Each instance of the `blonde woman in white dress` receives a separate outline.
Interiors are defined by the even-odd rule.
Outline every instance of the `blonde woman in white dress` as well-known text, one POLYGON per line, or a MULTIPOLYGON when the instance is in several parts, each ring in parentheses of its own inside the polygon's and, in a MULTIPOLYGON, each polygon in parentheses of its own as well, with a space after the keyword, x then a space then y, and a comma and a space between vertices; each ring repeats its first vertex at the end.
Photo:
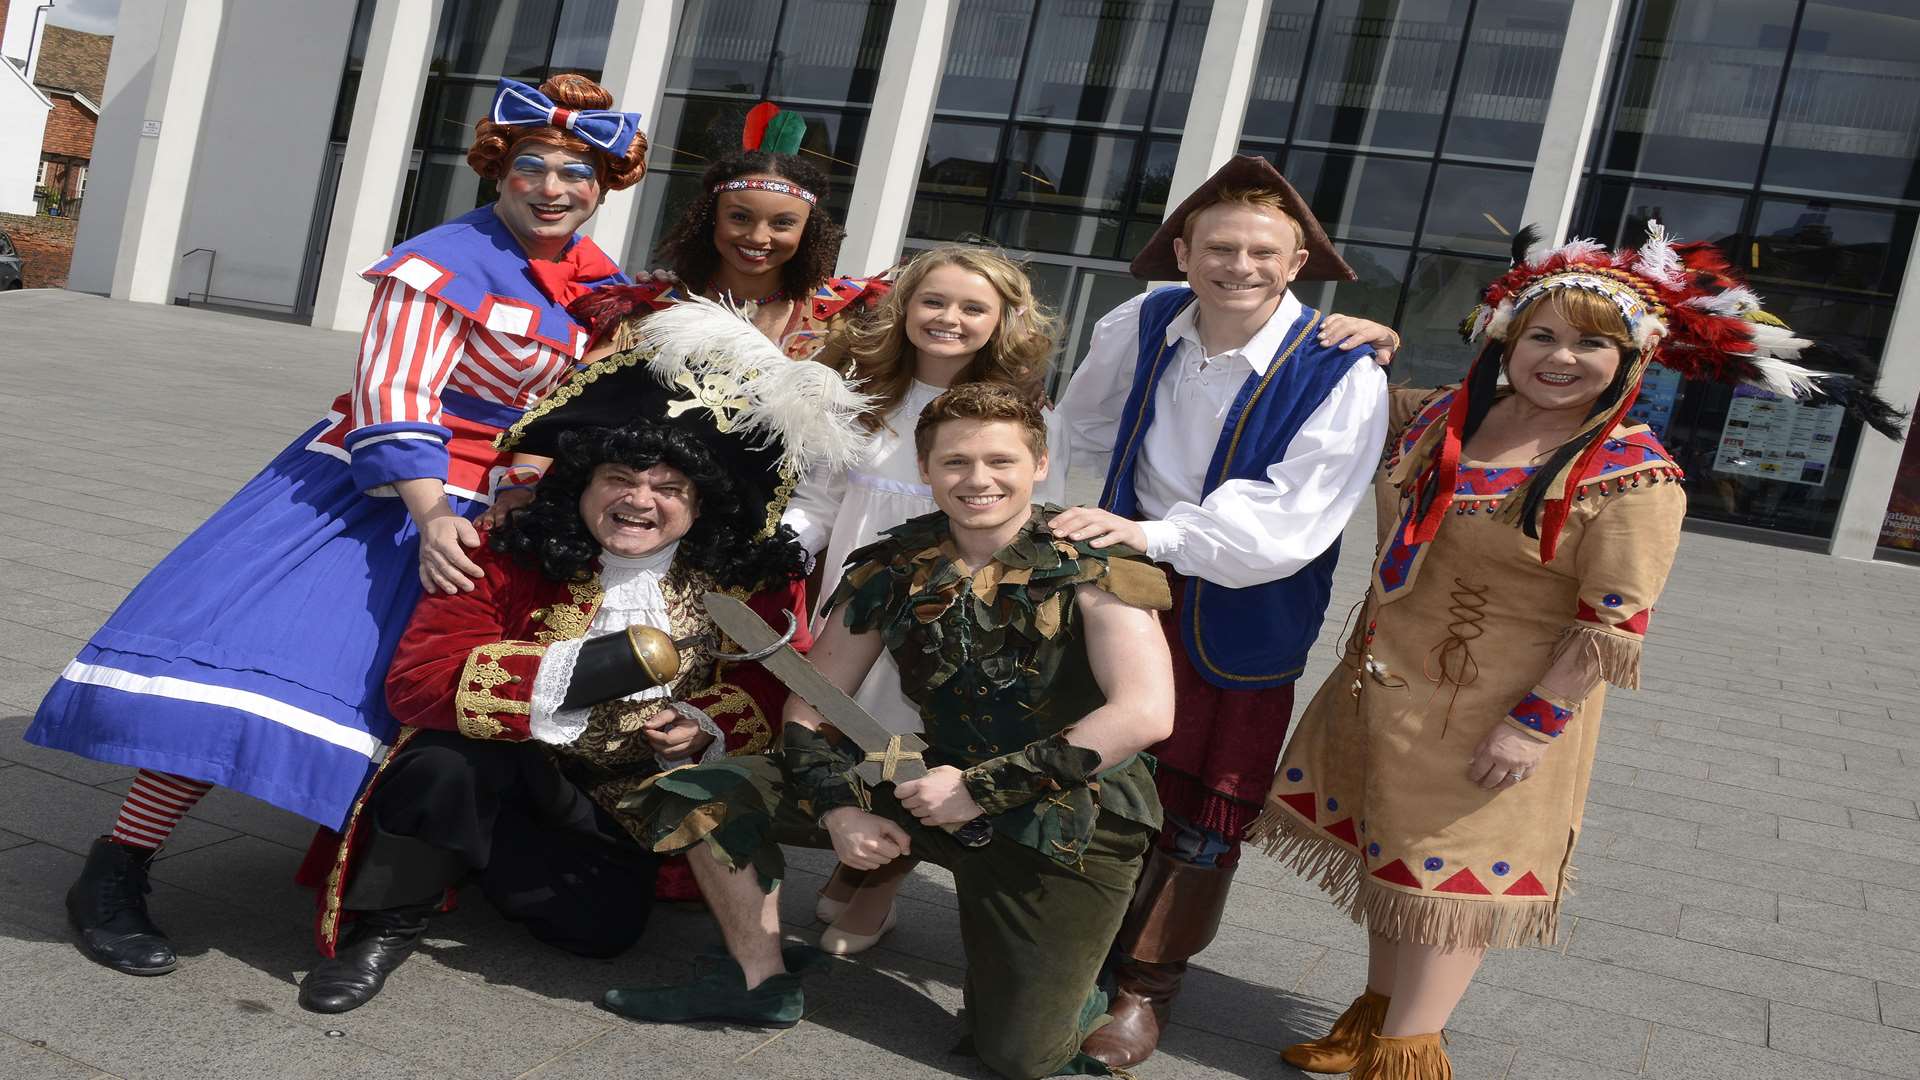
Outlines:
MULTIPOLYGON (((951 386, 983 381, 1008 385, 1042 408, 1048 421, 1050 468, 1033 495, 1037 502, 1061 503, 1068 469, 1066 436, 1045 397, 1044 384, 1056 343, 1056 320, 1035 301, 1030 280, 1020 266, 992 248, 952 244, 919 254, 897 275, 894 289, 869 318, 847 327, 815 358, 840 370, 876 399, 865 421, 876 437, 865 460, 846 471, 809 476, 797 489, 782 520, 821 561, 821 596, 830 595, 841 578, 848 554, 879 539, 884 530, 936 509, 928 487, 921 482, 913 435, 916 421, 927 404, 951 386)), ((842 956, 866 950, 895 925, 893 897, 913 860, 898 860, 865 876, 842 865, 822 893, 817 913, 831 925, 822 937, 822 949, 842 956)), ((920 714, 900 690, 898 668, 883 654, 856 696, 869 713, 889 727, 916 731, 920 714)))

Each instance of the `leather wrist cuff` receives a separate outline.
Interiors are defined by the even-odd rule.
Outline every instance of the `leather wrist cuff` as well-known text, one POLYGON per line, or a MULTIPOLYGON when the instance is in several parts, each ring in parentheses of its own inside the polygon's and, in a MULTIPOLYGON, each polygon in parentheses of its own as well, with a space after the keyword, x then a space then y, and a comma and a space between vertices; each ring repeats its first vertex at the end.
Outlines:
POLYGON ((829 734, 796 723, 782 726, 781 739, 782 768, 788 783, 796 797, 806 803, 810 817, 817 823, 827 812, 844 807, 870 808, 870 802, 863 785, 853 772, 858 760, 845 739, 836 732, 829 734))
POLYGON ((1085 784, 1097 773, 1101 759, 1098 751, 1069 744, 1062 732, 1029 744, 1018 751, 986 760, 964 771, 963 781, 970 795, 987 815, 996 815, 1057 791, 1085 784))
POLYGON ((562 708, 582 708, 621 698, 672 680, 678 674, 679 658, 670 638, 649 627, 635 626, 623 631, 587 640, 580 649, 562 704, 562 708))
POLYGON ((1543 687, 1535 686, 1509 713, 1507 719, 1537 739, 1550 740, 1559 736, 1578 711, 1579 703, 1566 701, 1552 694, 1543 687))

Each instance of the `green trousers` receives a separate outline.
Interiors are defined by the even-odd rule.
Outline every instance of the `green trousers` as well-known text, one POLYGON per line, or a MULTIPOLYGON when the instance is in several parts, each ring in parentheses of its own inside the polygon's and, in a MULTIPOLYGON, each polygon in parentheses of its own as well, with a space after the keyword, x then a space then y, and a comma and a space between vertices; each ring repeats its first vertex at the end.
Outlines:
MULTIPOLYGON (((1127 909, 1153 829, 1106 812, 1099 816, 1091 844, 1072 867, 1003 836, 980 848, 966 848, 943 830, 922 825, 893 798, 890 785, 875 790, 873 811, 901 826, 912 839, 912 855, 953 872, 967 969, 964 991, 967 1025, 974 1051, 995 1072, 1015 1080, 1061 1075, 1105 1074, 1107 1069, 1079 1052, 1080 1041, 1105 1010, 1095 982, 1127 909)), ((829 837, 785 794, 779 764, 770 757, 753 754, 670 772, 623 804, 662 855, 704 842, 730 866, 755 866, 769 890, 785 873, 779 844, 830 849, 829 837)))

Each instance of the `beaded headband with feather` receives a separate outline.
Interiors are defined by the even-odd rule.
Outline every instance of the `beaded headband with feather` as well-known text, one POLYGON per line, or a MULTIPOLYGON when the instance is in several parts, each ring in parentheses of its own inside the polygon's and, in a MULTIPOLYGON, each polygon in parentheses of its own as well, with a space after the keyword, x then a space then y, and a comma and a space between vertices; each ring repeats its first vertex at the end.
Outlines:
POLYGON ((1762 309, 1760 299, 1710 243, 1675 243, 1660 222, 1648 222, 1648 237, 1640 247, 1612 252, 1595 240, 1577 239, 1529 258, 1539 234, 1531 225, 1514 236, 1511 269, 1491 284, 1459 329, 1467 342, 1485 342, 1442 423, 1431 425, 1413 448, 1415 511, 1407 521, 1407 541, 1419 544, 1433 539, 1452 497, 1467 417, 1489 405, 1510 332, 1533 304, 1559 290, 1580 290, 1605 298, 1619 311, 1634 347, 1620 362, 1628 366, 1618 400, 1594 412, 1568 442, 1587 439, 1585 447, 1551 475, 1539 471, 1522 488, 1545 484, 1539 523, 1518 520, 1525 502, 1518 490, 1498 512, 1540 539, 1542 562, 1552 560, 1574 490, 1594 464, 1605 435, 1624 419, 1636 399, 1647 364, 1658 363, 1689 379, 1753 386, 1790 399, 1837 404, 1882 434, 1899 439, 1904 415, 1850 377, 1806 368, 1796 361, 1814 344, 1762 309))

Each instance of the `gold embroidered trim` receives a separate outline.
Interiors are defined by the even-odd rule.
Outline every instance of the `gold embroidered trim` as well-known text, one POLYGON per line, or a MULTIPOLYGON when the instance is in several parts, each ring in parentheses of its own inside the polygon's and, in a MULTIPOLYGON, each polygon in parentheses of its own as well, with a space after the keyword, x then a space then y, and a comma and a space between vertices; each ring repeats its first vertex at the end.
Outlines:
POLYGON ((323 894, 324 902, 319 922, 319 938, 326 945, 328 957, 332 955, 338 936, 345 884, 344 880, 351 842, 361 814, 380 778, 402 749, 422 729, 403 726, 377 768, 354 801, 342 832, 332 865, 325 880, 323 894))
POLYGON ((508 429, 495 437, 493 444, 496 451, 505 452, 514 450, 530 424, 558 408, 579 395, 589 385, 602 376, 639 362, 644 358, 636 351, 628 350, 614 353, 576 371, 571 378, 526 412, 508 429))
POLYGON ((743 755, 759 753, 770 745, 772 734, 771 727, 757 701, 749 694, 735 684, 722 682, 713 684, 707 692, 720 695, 713 703, 704 707, 706 712, 718 722, 724 716, 739 715, 730 725, 731 734, 745 737, 745 742, 736 750, 729 751, 729 755, 743 755))
POLYGON ((533 611, 529 617, 532 621, 543 623, 547 628, 536 632, 533 639, 544 646, 562 640, 573 640, 585 637, 604 595, 597 575, 588 581, 567 583, 572 605, 556 604, 533 611))
POLYGON ((755 536, 755 540, 766 540, 773 536, 788 505, 800 479, 798 471, 783 463, 780 468, 780 479, 769 502, 765 521, 761 529, 755 536))
POLYGON ((531 701, 499 697, 492 692, 495 687, 521 681, 501 664, 501 660, 511 656, 545 656, 545 645, 503 641, 475 648, 469 655, 454 698, 454 708, 458 729, 466 737, 478 739, 498 739, 510 733, 507 725, 495 718, 495 714, 530 715, 531 701))

